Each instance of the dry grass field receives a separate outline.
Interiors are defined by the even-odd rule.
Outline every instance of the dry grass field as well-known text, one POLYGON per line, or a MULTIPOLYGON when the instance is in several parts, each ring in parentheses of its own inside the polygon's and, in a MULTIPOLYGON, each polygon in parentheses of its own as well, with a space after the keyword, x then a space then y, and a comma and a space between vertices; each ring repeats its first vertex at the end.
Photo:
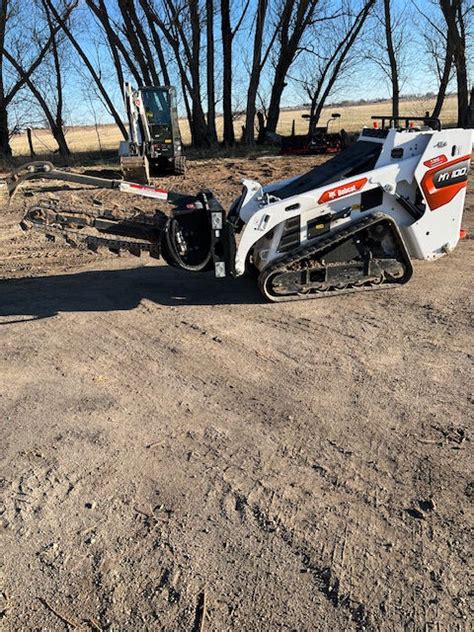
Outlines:
MULTIPOLYGON (((109 125, 73 127, 69 129, 67 137, 72 152, 104 151, 118 148, 119 141, 121 137, 118 128, 114 125, 109 125)), ((370 125, 370 115, 385 114, 390 111, 389 101, 380 103, 336 108, 328 108, 323 110, 322 121, 330 117, 332 111, 337 111, 341 113, 341 126, 348 131, 359 131, 363 125, 370 125)), ((304 133, 307 128, 307 122, 300 117, 304 110, 286 110, 281 113, 278 132, 282 134, 290 134, 293 120, 295 120, 297 133, 304 133)), ((423 116, 426 111, 432 109, 435 102, 431 99, 422 98, 404 101, 401 105, 401 114, 405 116, 423 116)), ((53 137, 48 130, 35 129, 33 133, 35 151, 39 154, 49 153, 54 151, 56 147, 53 137)), ((456 96, 451 96, 446 99, 442 115, 442 121, 444 125, 452 125, 456 119, 456 96)), ((12 144, 13 153, 17 156, 28 155, 28 148, 26 134, 13 137, 12 144)), ((180 124, 184 143, 190 144, 190 133, 187 120, 182 119, 180 124)), ((235 121, 236 134, 239 138, 243 119, 239 118, 235 121)), ((222 131, 222 117, 217 120, 219 135, 222 131)))

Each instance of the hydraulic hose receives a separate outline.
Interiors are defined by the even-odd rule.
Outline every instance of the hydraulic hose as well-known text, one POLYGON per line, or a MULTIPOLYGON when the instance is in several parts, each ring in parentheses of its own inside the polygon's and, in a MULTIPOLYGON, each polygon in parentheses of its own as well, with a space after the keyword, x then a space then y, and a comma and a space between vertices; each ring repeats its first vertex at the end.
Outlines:
POLYGON ((199 272, 209 270, 212 266, 212 259, 210 239, 208 248, 203 238, 207 238, 207 234, 200 230, 192 234, 201 241, 195 245, 184 241, 182 226, 177 218, 171 217, 167 222, 163 232, 161 245, 163 257, 168 264, 182 269, 188 271, 199 272), (203 251, 200 255, 196 257, 196 246, 203 251), (180 251, 184 245, 189 251, 181 254, 180 251), (191 255, 187 254, 190 250, 191 255))

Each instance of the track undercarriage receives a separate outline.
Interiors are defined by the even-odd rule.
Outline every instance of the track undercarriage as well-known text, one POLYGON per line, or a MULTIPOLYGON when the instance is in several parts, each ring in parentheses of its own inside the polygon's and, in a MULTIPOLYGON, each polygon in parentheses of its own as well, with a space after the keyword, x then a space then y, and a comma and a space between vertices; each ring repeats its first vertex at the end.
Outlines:
POLYGON ((321 298, 343 293, 397 286, 407 282, 412 275, 412 264, 395 223, 387 216, 381 213, 375 213, 312 244, 307 245, 275 262, 262 271, 258 279, 259 288, 264 296, 272 302, 279 302, 310 298, 321 298))

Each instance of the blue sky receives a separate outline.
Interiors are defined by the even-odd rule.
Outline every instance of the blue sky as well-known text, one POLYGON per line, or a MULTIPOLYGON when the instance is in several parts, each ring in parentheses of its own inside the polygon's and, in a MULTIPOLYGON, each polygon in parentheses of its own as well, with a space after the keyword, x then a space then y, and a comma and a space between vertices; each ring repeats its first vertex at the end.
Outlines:
MULTIPOLYGON (((402 70, 402 94, 422 94, 437 90, 437 84, 425 54, 422 35, 423 19, 416 10, 417 6, 434 18, 437 15, 432 0, 419 0, 415 3, 402 0, 395 0, 393 10, 397 16, 401 11, 405 17, 406 40, 405 59, 402 70)), ((340 81, 335 92, 330 101, 386 98, 390 98, 390 88, 382 71, 369 61, 361 61, 350 74, 340 81)), ((72 54, 71 67, 66 76, 66 93, 68 104, 68 123, 94 123, 94 111, 98 122, 111 122, 111 118, 97 99, 90 98, 91 91, 85 89, 90 80, 86 73, 79 74, 73 67, 77 65, 72 54)), ((118 108, 122 111, 122 101, 112 64, 103 43, 103 37, 99 28, 93 25, 88 11, 83 4, 75 18, 75 26, 80 32, 80 39, 89 54, 101 68, 107 86, 118 108)), ((236 109, 241 109, 245 101, 248 77, 248 69, 253 22, 246 19, 234 41, 234 97, 236 109)), ((303 91, 296 83, 289 80, 282 101, 282 106, 301 105, 306 99, 303 91)), ((270 90, 272 73, 270 66, 265 74, 263 97, 267 98, 270 90)), ((235 20, 243 0, 233 0, 232 4, 235 20)), ((116 10, 116 0, 105 0, 112 16, 116 10)), ((370 45, 372 36, 367 35, 359 41, 359 47, 370 45)), ((216 23, 216 46, 218 52, 220 45, 219 24, 216 23)), ((325 2, 329 11, 334 4, 331 0, 321 0, 320 11, 325 2)), ((473 64, 474 54, 469 62, 469 75, 473 78, 473 64)), ((221 77, 219 70, 216 74, 216 87, 220 90, 221 77)), ((205 68, 203 67, 203 83, 205 87, 205 68)), ((451 83, 450 89, 455 90, 455 82, 451 83)), ((257 0, 252 0, 253 6, 257 0)), ((254 15, 250 9, 249 15, 254 15)), ((216 109, 220 109, 219 102, 216 109)))

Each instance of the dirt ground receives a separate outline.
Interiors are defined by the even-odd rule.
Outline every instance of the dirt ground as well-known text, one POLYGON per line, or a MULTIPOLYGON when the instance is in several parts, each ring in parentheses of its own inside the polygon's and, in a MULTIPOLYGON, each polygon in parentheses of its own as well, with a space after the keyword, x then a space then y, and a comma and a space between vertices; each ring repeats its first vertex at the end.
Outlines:
MULTIPOLYGON (((209 274, 193 277, 149 259, 78 250, 17 227, 24 209, 39 199, 56 199, 65 206, 114 208, 142 203, 124 195, 48 182, 31 184, 0 216, 0 388, 3 586, 0 590, 0 627, 5 630, 223 631, 466 631, 474 617, 468 570, 472 551, 472 505, 473 501, 471 404, 473 240, 463 240, 451 255, 433 263, 416 262, 414 278, 405 288, 282 305, 263 304, 252 280, 218 281, 209 274)), ((238 193, 240 177, 255 177, 264 182, 302 172, 315 163, 312 158, 193 162, 187 178, 163 182, 179 189, 213 188, 226 205, 238 193)), ((471 176, 464 226, 474 234, 474 180, 471 176)))

